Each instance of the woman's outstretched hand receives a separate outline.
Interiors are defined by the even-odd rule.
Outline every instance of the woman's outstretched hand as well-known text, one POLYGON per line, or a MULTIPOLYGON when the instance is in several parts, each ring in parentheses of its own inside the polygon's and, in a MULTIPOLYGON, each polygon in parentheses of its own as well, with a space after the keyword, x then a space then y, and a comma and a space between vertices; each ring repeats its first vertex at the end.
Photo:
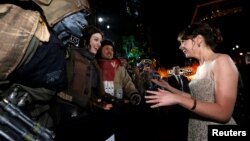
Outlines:
POLYGON ((155 108, 164 106, 168 106, 176 104, 174 97, 175 95, 170 92, 166 90, 158 89, 158 91, 154 91, 148 90, 145 92, 149 94, 145 96, 146 102, 147 103, 152 104, 151 107, 151 108, 155 108))

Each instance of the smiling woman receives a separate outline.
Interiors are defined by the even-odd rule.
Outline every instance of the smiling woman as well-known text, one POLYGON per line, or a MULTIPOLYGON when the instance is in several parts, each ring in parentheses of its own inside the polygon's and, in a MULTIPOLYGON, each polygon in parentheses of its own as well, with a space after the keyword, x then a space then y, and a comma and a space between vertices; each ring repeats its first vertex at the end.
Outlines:
POLYGON ((179 105, 193 112, 192 113, 189 119, 188 140, 193 141, 208 140, 208 125, 236 125, 236 123, 232 116, 236 100, 237 94, 238 77, 239 77, 237 68, 232 60, 228 55, 214 52, 213 50, 220 41, 221 43, 221 36, 219 30, 206 23, 194 23, 189 26, 179 34, 179 38, 178 39, 182 41, 180 47, 180 48, 185 54, 187 58, 196 58, 199 62, 199 66, 193 80, 189 84, 191 94, 186 93, 174 88, 167 82, 160 80, 153 79, 152 81, 158 85, 166 89, 167 90, 147 91, 150 95, 144 97, 147 99, 146 103, 152 104, 151 107, 154 108, 165 106, 179 105), (192 36, 192 40, 186 38, 192 36))

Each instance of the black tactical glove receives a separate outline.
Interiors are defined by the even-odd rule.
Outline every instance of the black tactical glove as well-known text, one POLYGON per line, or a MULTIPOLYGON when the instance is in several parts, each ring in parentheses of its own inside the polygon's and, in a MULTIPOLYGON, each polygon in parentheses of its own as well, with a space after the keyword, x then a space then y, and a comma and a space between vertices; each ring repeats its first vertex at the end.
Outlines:
POLYGON ((117 98, 109 94, 105 94, 101 99, 106 102, 109 103, 116 105, 120 105, 123 104, 123 100, 117 98))

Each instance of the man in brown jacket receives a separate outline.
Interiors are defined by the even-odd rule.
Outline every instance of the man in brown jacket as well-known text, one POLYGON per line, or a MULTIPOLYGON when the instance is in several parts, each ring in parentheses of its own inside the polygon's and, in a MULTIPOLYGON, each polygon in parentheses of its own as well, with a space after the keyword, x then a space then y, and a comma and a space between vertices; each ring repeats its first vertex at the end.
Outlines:
POLYGON ((108 40, 103 40, 102 43, 101 47, 98 52, 97 56, 97 60, 99 65, 101 69, 104 88, 106 95, 110 95, 115 97, 127 103, 129 102, 134 105, 139 105, 141 100, 141 96, 139 94, 138 90, 136 89, 134 84, 129 74, 124 66, 122 66, 120 61, 116 58, 114 58, 114 45, 112 41, 108 40))

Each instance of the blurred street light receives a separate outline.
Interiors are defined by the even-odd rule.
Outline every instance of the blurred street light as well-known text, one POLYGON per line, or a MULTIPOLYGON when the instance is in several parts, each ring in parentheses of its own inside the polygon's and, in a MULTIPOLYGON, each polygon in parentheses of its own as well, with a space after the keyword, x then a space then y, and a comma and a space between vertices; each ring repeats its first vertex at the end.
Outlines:
POLYGON ((101 17, 99 17, 98 20, 99 23, 102 23, 103 22, 103 18, 101 17))

